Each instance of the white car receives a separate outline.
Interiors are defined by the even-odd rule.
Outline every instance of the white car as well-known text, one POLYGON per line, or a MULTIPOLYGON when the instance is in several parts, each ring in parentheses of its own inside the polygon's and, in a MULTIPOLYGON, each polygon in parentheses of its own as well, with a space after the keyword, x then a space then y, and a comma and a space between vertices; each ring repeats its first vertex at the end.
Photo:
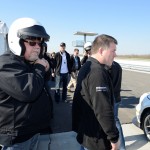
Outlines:
POLYGON ((136 116, 133 120, 133 123, 144 131, 145 136, 147 137, 148 141, 150 141, 150 92, 148 93, 144 93, 140 98, 139 103, 136 107, 136 116))

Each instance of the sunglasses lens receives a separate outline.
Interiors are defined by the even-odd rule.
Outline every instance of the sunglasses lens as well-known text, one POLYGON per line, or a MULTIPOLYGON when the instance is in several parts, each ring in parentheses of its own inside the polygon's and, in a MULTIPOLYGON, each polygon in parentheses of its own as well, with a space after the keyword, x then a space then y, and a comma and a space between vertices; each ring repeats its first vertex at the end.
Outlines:
POLYGON ((31 42, 30 40, 29 45, 31 46, 35 46, 36 44, 36 42, 31 42))
POLYGON ((37 43, 40 47, 42 44, 41 43, 32 41, 24 41, 26 42, 31 46, 35 46, 37 43))

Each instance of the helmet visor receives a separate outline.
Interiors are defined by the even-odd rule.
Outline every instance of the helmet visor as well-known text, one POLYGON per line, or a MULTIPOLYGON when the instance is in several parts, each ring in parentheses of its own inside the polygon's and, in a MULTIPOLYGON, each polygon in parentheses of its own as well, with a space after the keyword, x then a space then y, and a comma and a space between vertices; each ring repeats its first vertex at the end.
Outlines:
POLYGON ((37 25, 35 25, 33 26, 21 29, 18 30, 17 35, 20 39, 30 39, 30 37, 42 38, 44 41, 48 41, 50 37, 46 32, 43 26, 37 25))

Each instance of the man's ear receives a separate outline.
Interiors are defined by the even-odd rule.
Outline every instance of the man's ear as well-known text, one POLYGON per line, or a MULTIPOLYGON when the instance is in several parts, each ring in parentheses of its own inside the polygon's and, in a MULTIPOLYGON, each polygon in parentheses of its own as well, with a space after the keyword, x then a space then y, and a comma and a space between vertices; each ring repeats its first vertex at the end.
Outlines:
POLYGON ((98 51, 101 56, 103 55, 103 48, 100 47, 98 51))

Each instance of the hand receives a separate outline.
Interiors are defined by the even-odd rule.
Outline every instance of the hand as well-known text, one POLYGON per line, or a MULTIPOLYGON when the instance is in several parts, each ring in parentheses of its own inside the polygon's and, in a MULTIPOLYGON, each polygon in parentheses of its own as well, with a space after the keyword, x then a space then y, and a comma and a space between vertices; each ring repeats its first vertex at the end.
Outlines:
POLYGON ((84 52, 83 56, 84 54, 84 56, 88 56, 87 52, 84 52))
POLYGON ((40 64, 44 66, 45 67, 45 71, 48 71, 50 67, 48 61, 46 59, 42 58, 43 59, 37 59, 34 64, 40 64))
POLYGON ((120 140, 119 142, 119 139, 117 143, 111 143, 112 149, 110 150, 119 150, 120 140))
POLYGON ((52 73, 52 77, 55 77, 55 75, 56 74, 52 73))
POLYGON ((86 55, 89 57, 92 55, 90 54, 86 55))

